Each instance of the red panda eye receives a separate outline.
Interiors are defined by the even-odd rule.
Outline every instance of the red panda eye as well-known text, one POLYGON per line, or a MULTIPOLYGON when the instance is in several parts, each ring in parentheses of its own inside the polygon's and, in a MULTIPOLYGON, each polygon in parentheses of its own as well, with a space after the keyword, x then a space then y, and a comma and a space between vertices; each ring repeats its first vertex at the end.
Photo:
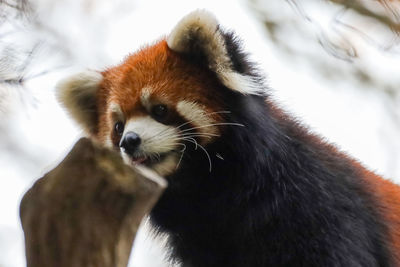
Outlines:
POLYGON ((165 105, 159 104, 160 105, 156 105, 151 108, 151 114, 157 119, 163 119, 167 115, 168 109, 165 105))
POLYGON ((117 122, 114 127, 115 132, 120 136, 123 134, 124 128, 124 124, 121 122, 117 122))

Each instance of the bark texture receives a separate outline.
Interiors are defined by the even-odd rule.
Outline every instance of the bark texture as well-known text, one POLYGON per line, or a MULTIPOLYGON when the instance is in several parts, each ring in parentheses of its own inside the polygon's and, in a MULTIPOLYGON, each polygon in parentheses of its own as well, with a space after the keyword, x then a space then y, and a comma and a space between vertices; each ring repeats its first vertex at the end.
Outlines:
POLYGON ((98 146, 88 139, 82 138, 74 147, 64 160, 55 168, 37 181, 23 197, 20 207, 20 215, 25 236, 26 255, 28 267, 72 266, 76 267, 85 266, 118 267, 127 266, 133 241, 140 223, 145 214, 149 212, 162 193, 166 186, 166 181, 149 170, 142 167, 132 168, 123 163, 119 155, 112 151, 98 146))

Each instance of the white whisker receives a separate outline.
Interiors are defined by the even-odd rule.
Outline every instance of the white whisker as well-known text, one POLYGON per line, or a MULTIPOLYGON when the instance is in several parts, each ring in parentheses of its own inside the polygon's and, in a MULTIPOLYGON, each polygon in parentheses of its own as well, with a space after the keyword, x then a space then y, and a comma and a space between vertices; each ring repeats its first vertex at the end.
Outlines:
POLYGON ((195 150, 197 150, 198 144, 198 143, 194 138, 186 137, 181 139, 185 140, 189 140, 187 141, 192 140, 195 145, 195 150))
POLYGON ((189 133, 186 133, 182 134, 182 136, 193 135, 197 136, 212 137, 218 137, 221 135, 210 133, 197 133, 193 134, 189 133))
MULTIPOLYGON (((195 126, 197 121, 191 120, 183 123, 175 127, 168 126, 167 128, 153 129, 153 133, 150 133, 149 129, 143 129, 144 131, 149 137, 144 140, 142 144, 143 150, 147 151, 146 155, 151 159, 157 161, 161 161, 163 153, 171 152, 180 153, 179 159, 176 165, 176 169, 178 169, 188 148, 188 142, 194 144, 194 147, 190 149, 198 150, 199 147, 205 154, 209 163, 209 171, 212 172, 212 159, 204 144, 201 143, 208 139, 216 138, 222 136, 214 130, 219 126, 236 126, 245 127, 244 124, 231 122, 217 122, 195 126), (183 126, 190 124, 185 130, 183 126), (206 130, 195 131, 198 129, 204 129, 206 130), (156 129, 157 133, 153 134, 156 129), (182 149, 179 148, 180 145, 182 149)), ((215 114, 232 113, 229 111, 225 110, 204 114, 209 116, 215 114)), ((223 160, 222 156, 217 156, 218 158, 223 160)), ((175 155, 178 157, 179 154, 175 155)))
POLYGON ((214 126, 220 126, 225 125, 236 126, 245 127, 245 125, 238 123, 231 123, 227 122, 225 123, 217 123, 205 125, 200 126, 196 127, 194 127, 180 131, 179 133, 183 133, 191 130, 203 128, 214 126))
POLYGON ((182 144, 184 147, 181 153, 181 155, 177 164, 176 168, 177 170, 182 160, 184 153, 186 149, 186 145, 182 144))
MULTIPOLYGON (((231 113, 230 111, 224 110, 225 111, 221 111, 204 114, 206 115, 221 114, 225 113, 226 114, 231 113)), ((191 121, 188 121, 176 127, 176 129, 180 129, 181 127, 186 125, 192 122, 194 122, 194 120, 189 120, 191 121)))
MULTIPOLYGON (((164 131, 158 132, 158 133, 154 135, 147 139, 149 140, 155 137, 163 136, 166 132, 167 135, 169 131, 179 130, 182 127, 192 122, 194 122, 194 120, 191 120, 186 122, 182 124, 181 124, 176 127, 172 129, 171 128, 167 129, 162 130, 164 131)), ((221 111, 214 112, 208 113, 204 115, 222 114, 227 114, 231 113, 231 112, 227 110, 225 110, 221 111)))
POLYGON ((212 169, 212 164, 210 155, 209 154, 205 148, 202 145, 198 144, 193 138, 193 141, 191 140, 183 139, 193 143, 194 140, 195 146, 196 144, 196 148, 197 150, 197 146, 201 148, 205 153, 208 159, 210 168, 209 169, 210 173, 212 169))
POLYGON ((224 158, 218 153, 217 152, 216 157, 217 157, 222 160, 224 160, 224 158))

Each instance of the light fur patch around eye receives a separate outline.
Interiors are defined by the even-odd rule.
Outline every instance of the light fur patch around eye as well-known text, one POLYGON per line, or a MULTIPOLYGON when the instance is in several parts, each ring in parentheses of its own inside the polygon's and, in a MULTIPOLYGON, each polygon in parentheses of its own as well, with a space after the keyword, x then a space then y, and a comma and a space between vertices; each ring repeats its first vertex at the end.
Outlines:
POLYGON ((177 103, 176 107, 179 114, 185 118, 189 122, 194 125, 194 130, 202 136, 205 141, 210 139, 216 136, 220 133, 218 129, 214 124, 217 122, 208 115, 211 113, 208 113, 198 104, 194 102, 184 100, 177 103))
POLYGON ((151 108, 150 97, 152 92, 152 88, 148 87, 144 87, 141 92, 141 102, 144 107, 149 110, 151 108))
POLYGON ((110 112, 112 121, 110 122, 114 123, 118 121, 124 122, 124 116, 121 108, 118 104, 114 102, 110 102, 109 107, 110 112))
POLYGON ((117 114, 122 116, 123 115, 121 107, 116 103, 114 102, 110 102, 109 107, 109 111, 110 109, 111 113, 117 114))
POLYGON ((156 153, 164 153, 176 149, 178 145, 177 141, 178 133, 175 127, 165 125, 156 121, 149 116, 139 118, 134 118, 130 119, 126 122, 124 131, 123 136, 128 132, 134 132, 139 135, 142 141, 140 146, 142 151, 147 154, 156 153))

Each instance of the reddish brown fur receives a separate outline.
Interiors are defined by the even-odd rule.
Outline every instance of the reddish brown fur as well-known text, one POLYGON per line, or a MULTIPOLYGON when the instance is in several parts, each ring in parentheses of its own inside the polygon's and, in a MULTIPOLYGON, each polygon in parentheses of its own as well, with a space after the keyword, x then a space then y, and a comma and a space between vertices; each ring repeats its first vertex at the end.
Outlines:
POLYGON ((396 264, 396 266, 400 266, 400 186, 397 185, 368 170, 362 166, 359 162, 353 160, 353 164, 360 173, 367 183, 366 184, 368 192, 374 192, 378 200, 379 204, 379 210, 388 226, 389 234, 390 241, 392 250, 396 264))
MULTIPOLYGON (((110 114, 107 113, 107 103, 114 102, 119 104, 126 118, 137 116, 144 116, 148 111, 141 105, 140 98, 140 93, 143 88, 148 87, 152 88, 152 92, 151 101, 155 103, 160 102, 172 107, 181 100, 192 101, 201 105, 206 108, 206 112, 218 111, 219 104, 214 92, 206 89, 215 87, 216 82, 216 78, 210 75, 210 72, 198 65, 182 60, 181 56, 169 49, 164 39, 152 46, 147 47, 130 56, 121 64, 103 72, 104 79, 99 94, 99 125, 98 138, 102 141, 106 140, 107 135, 111 132, 110 127, 110 114)), ((211 115, 216 122, 222 119, 216 114, 211 115)))

